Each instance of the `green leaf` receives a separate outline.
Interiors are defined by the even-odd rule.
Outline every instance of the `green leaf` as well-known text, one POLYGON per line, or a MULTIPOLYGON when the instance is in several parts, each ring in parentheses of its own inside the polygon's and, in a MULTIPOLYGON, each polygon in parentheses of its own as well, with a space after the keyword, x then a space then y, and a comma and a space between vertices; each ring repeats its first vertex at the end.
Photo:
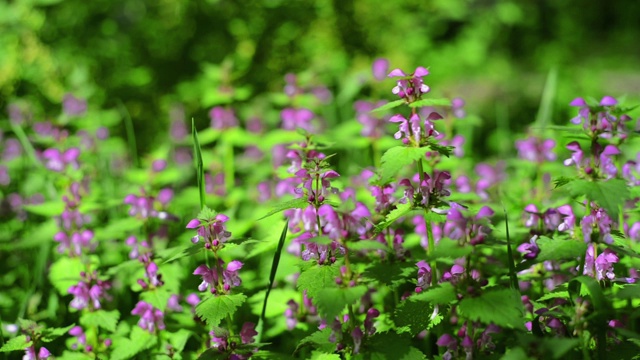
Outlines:
POLYGON ((67 334, 69 330, 75 326, 75 324, 71 324, 71 325, 61 328, 46 328, 42 330, 41 335, 41 341, 44 342, 50 342, 58 338, 59 337, 67 334))
POLYGON ((52 284, 62 296, 66 296, 68 293, 69 286, 77 285, 80 279, 80 273, 86 270, 85 266, 79 258, 62 257, 54 262, 49 269, 49 278, 52 284))
POLYGON ((166 309, 168 301, 172 294, 171 292, 164 287, 156 288, 144 292, 140 295, 140 299, 150 304, 154 307, 159 309, 164 312, 166 309))
POLYGON ((282 203, 276 204, 268 213, 257 220, 258 221, 264 219, 282 211, 295 208, 303 208, 309 205, 308 199, 304 198, 299 198, 291 200, 282 203))
POLYGON ((571 259, 573 260, 585 254, 588 245, 582 241, 578 241, 571 239, 552 239, 545 236, 540 236, 536 242, 541 251, 536 258, 536 262, 551 260, 567 260, 571 259))
POLYGON ((340 355, 336 354, 325 353, 316 351, 315 351, 313 352, 312 353, 311 360, 339 360, 341 359, 340 355))
POLYGON ((348 248, 353 251, 357 251, 376 250, 389 251, 388 246, 378 241, 372 240, 359 240, 361 241, 349 242, 348 244, 348 248))
POLYGON ((428 329, 430 326, 431 318, 433 315, 433 305, 423 301, 414 301, 412 296, 406 300, 400 303, 400 304, 393 313, 393 321, 397 328, 407 327, 412 335, 416 335, 422 331, 428 329))
POLYGON ((65 206, 65 203, 61 201, 50 201, 45 203, 30 205, 23 205, 22 208, 27 211, 34 214, 46 217, 60 216, 64 210, 65 206))
POLYGON ((205 205, 205 183, 203 161, 201 147, 198 137, 198 134, 195 127, 195 121, 192 117, 192 136, 195 158, 196 175, 197 183, 199 191, 199 196, 201 210, 205 205))
POLYGON ((554 188, 558 188, 566 185, 571 182, 575 180, 574 178, 563 177, 559 177, 554 180, 554 188))
POLYGON ((460 301, 458 308, 462 316, 488 324, 493 322, 495 325, 520 329, 524 328, 524 311, 518 290, 512 289, 503 289, 499 290, 488 291, 477 297, 467 297, 460 301))
POLYGON ((234 314, 238 307, 240 307, 245 301, 247 297, 243 294, 235 294, 233 295, 220 295, 218 296, 212 295, 200 302, 196 307, 196 314, 206 321, 209 326, 218 326, 221 320, 234 314))
POLYGON ((457 294, 456 290, 450 282, 446 282, 434 287, 426 290, 419 294, 414 295, 409 298, 413 301, 425 301, 430 303, 439 304, 446 304, 456 300, 457 298, 456 294, 457 294))
POLYGON ((298 344, 294 352, 294 356, 303 346, 310 346, 317 349, 318 351, 325 352, 329 353, 335 351, 336 345, 334 342, 330 342, 329 339, 332 330, 329 326, 323 329, 315 332, 298 342, 298 344))
POLYGON ((365 278, 370 279, 376 282, 378 286, 388 286, 391 288, 395 288, 407 282, 409 277, 416 272, 416 268, 414 264, 402 263, 395 262, 393 263, 376 263, 369 266, 363 274, 365 278))
POLYGON ((297 282, 297 288, 302 291, 306 290, 309 297, 314 298, 322 290, 328 288, 334 288, 338 286, 335 281, 339 273, 339 268, 335 265, 318 265, 301 272, 297 282))
POLYGON ((605 209, 610 216, 614 219, 618 218, 619 209, 630 196, 629 189, 624 180, 620 179, 613 179, 606 181, 598 181, 576 180, 568 184, 570 194, 575 197, 584 195, 588 200, 596 202, 599 206, 605 209))
POLYGON ((80 322, 85 328, 90 327, 99 327, 104 329, 110 332, 115 332, 118 321, 120 317, 120 314, 118 310, 107 311, 102 309, 96 311, 83 313, 80 318, 80 322))
POLYGON ((189 338, 193 334, 191 331, 184 329, 180 329, 173 333, 169 333, 168 338, 169 342, 173 348, 177 353, 181 353, 183 350, 189 338))
POLYGON ((25 350, 29 346, 33 345, 33 341, 27 341, 26 336, 24 335, 19 335, 10 339, 0 348, 0 352, 8 352, 21 350, 25 350))
POLYGON ((440 106, 450 106, 452 105, 452 101, 448 99, 444 98, 435 99, 431 98, 427 99, 423 99, 410 103, 409 106, 413 108, 418 107, 440 106))
POLYGON ((400 218, 405 216, 414 209, 411 203, 408 202, 404 204, 398 204, 396 208, 388 213, 383 221, 375 225, 374 233, 378 234, 387 228, 400 218))
POLYGON ((381 177, 380 181, 384 183, 388 182, 394 176, 404 167, 413 163, 424 156, 426 152, 430 150, 430 147, 420 147, 420 148, 404 146, 396 146, 386 151, 381 158, 381 171, 380 175, 381 177))
POLYGON ((640 299, 640 284, 629 284, 624 286, 617 292, 616 297, 620 299, 640 299))
POLYGON ((404 99, 400 99, 385 104, 381 106, 370 111, 371 113, 376 112, 381 112, 395 108, 405 103, 404 99))
POLYGON ((122 239, 131 234, 135 232, 143 226, 144 222, 140 219, 132 217, 128 217, 124 218, 111 221, 103 228, 96 229, 95 234, 96 239, 101 240, 105 240, 122 239))
POLYGON ((123 360, 135 358, 135 355, 154 346, 157 342, 156 336, 137 326, 134 326, 131 331, 130 338, 117 337, 113 338, 112 350, 109 359, 112 360, 123 360))
POLYGON ((262 331, 265 321, 266 312, 267 306, 267 302, 273 286, 277 272, 278 267, 280 260, 281 255, 286 238, 288 230, 288 219, 284 224, 279 240, 276 250, 273 257, 272 262, 269 278, 269 284, 267 289, 265 295, 261 312, 260 322, 257 328, 258 335, 257 342, 261 341, 263 331, 262 331))
POLYGON ((459 245, 457 241, 453 240, 446 239, 442 239, 435 247, 434 251, 428 258, 428 260, 451 259, 453 260, 467 256, 473 252, 473 248, 470 246, 463 246, 459 245))
POLYGON ((165 259, 163 263, 169 263, 184 257, 190 257, 195 255, 204 249, 204 246, 200 243, 196 243, 198 244, 194 244, 186 246, 182 246, 164 250, 165 251, 158 252, 158 256, 165 259))
POLYGON ((328 319, 332 319, 341 314, 345 307, 349 305, 352 305, 361 299, 367 291, 367 287, 361 285, 356 287, 344 288, 329 288, 320 290, 313 299, 321 315, 328 319))
POLYGON ((366 359, 387 360, 421 360, 426 358, 422 352, 414 347, 410 346, 411 342, 409 338, 400 335, 392 332, 387 332, 385 333, 378 333, 371 337, 365 344, 361 352, 367 355, 366 359))

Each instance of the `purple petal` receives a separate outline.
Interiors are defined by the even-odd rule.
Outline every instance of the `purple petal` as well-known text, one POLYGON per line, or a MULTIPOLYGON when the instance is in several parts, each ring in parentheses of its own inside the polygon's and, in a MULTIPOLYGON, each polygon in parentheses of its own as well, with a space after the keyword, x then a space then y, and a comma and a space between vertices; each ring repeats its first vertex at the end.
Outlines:
POLYGON ((587 104, 583 98, 578 97, 571 101, 569 105, 572 106, 577 106, 582 107, 587 106, 587 104))
POLYGON ((386 76, 389 77, 403 77, 408 76, 400 69, 394 69, 386 76))
POLYGON ((227 271, 234 272, 235 272, 242 268, 243 264, 243 263, 237 260, 233 260, 235 261, 232 261, 227 264, 227 271))
POLYGON ((186 228, 191 229, 192 229, 196 228, 200 226, 200 220, 196 219, 192 219, 187 225, 186 228))
POLYGON ((476 217, 478 219, 484 218, 485 217, 492 216, 494 213, 494 211, 490 208, 487 206, 483 206, 479 211, 476 217))
POLYGON ((207 274, 210 270, 205 264, 199 266, 194 270, 193 275, 202 275, 207 274))
POLYGON ((389 61, 387 59, 383 58, 378 58, 373 62, 372 67, 372 71, 373 75, 376 80, 382 80, 386 77, 385 75, 388 70, 389 65, 389 61))
POLYGON ((426 76, 429 74, 429 70, 425 68, 420 66, 421 67, 417 67, 413 75, 415 77, 421 77, 426 76))
POLYGON ((617 104, 618 103, 616 99, 610 96, 604 96, 600 102, 600 105, 603 106, 613 106, 617 104))

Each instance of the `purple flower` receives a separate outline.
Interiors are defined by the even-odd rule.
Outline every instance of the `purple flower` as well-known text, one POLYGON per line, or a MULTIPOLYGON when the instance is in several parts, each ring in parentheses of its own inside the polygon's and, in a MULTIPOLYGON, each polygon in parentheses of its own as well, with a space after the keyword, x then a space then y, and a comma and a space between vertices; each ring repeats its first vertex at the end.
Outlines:
POLYGON ((86 339, 86 335, 83 330, 81 326, 76 326, 69 330, 69 334, 77 338, 77 343, 72 345, 72 349, 77 349, 79 345, 81 345, 85 346, 87 343, 86 339))
POLYGON ((423 78, 429 74, 429 71, 423 67, 417 67, 414 72, 410 75, 405 74, 401 69, 393 69, 388 75, 388 77, 398 77, 402 78, 397 81, 397 85, 392 89, 392 93, 397 95, 401 98, 403 98, 408 102, 413 102, 421 98, 422 95, 430 91, 430 87, 424 83, 423 78))
POLYGON ((286 130, 295 130, 296 128, 300 128, 309 132, 311 132, 314 130, 311 122, 315 118, 315 114, 311 110, 304 108, 298 109, 290 108, 286 108, 281 111, 282 124, 282 128, 286 130))
POLYGON ((257 331, 255 329, 255 324, 251 322, 245 322, 242 327, 240 334, 241 340, 243 344, 249 344, 254 342, 254 336, 258 335, 257 331))
POLYGON ((379 81, 384 80, 386 76, 389 66, 389 62, 387 59, 383 58, 377 58, 372 64, 372 73, 375 79, 379 81))
POLYGON ((77 98, 71 94, 66 94, 63 99, 63 110, 66 115, 71 116, 80 116, 84 114, 87 109, 87 102, 83 99, 77 98))
POLYGON ((356 112, 356 119, 363 125, 362 136, 377 139, 383 136, 385 132, 386 117, 382 116, 378 116, 375 114, 371 113, 372 110, 385 104, 385 101, 379 101, 375 103, 366 101, 356 101, 354 105, 356 112))
POLYGON ((209 113, 209 116, 211 120, 211 127, 215 129, 221 130, 238 126, 238 121, 233 110, 231 109, 226 109, 222 107, 218 106, 211 109, 209 113))
POLYGON ((216 293, 216 287, 218 283, 218 276, 217 272, 215 268, 210 268, 206 265, 202 264, 202 265, 198 266, 193 273, 193 275, 198 275, 202 276, 202 283, 198 287, 198 291, 204 291, 208 288, 210 288, 211 293, 216 293))
POLYGON ((68 165, 75 169, 79 168, 78 158, 80 154, 80 149, 76 148, 71 148, 62 153, 59 149, 51 148, 46 150, 42 153, 42 157, 45 161, 45 166, 49 169, 57 172, 61 172, 65 170, 68 165))
POLYGON ((503 180, 505 176, 504 171, 505 164, 503 162, 499 162, 494 166, 485 163, 481 163, 475 166, 475 171, 480 177, 476 185, 476 191, 481 198, 485 200, 489 199, 489 195, 487 190, 498 183, 503 180))
POLYGON ((415 265, 418 267, 418 273, 417 284, 415 290, 416 293, 420 293, 425 289, 430 286, 432 277, 430 265, 426 261, 422 260, 415 265))
POLYGON ((494 213, 492 209, 486 206, 482 207, 474 217, 466 217, 462 212, 462 207, 453 203, 447 215, 447 222, 445 223, 444 232, 448 237, 454 240, 460 240, 464 242, 468 241, 473 245, 475 245, 483 242, 485 237, 489 234, 490 228, 485 225, 484 226, 485 218, 492 216, 494 213))
POLYGON ((204 221, 197 219, 193 219, 187 224, 186 228, 191 229, 197 229, 197 234, 192 239, 192 243, 197 243, 200 237, 205 238, 205 247, 216 247, 227 241, 232 234, 226 230, 224 223, 228 221, 229 218, 223 214, 218 214, 213 218, 208 221, 204 221))
POLYGON ((90 275, 83 272, 81 275, 82 278, 78 284, 69 287, 68 293, 74 296, 70 304, 71 307, 80 310, 86 308, 93 310, 101 308, 101 300, 110 298, 106 292, 111 286, 110 282, 98 279, 96 272, 90 275))
POLYGON ((452 109, 452 113, 455 118, 463 118, 467 115, 464 109, 465 103, 464 99, 458 98, 453 98, 452 101, 451 107, 452 109))
POLYGON ((530 240, 528 243, 524 243, 519 246, 518 245, 517 251, 518 251, 523 254, 523 258, 526 259, 535 259, 539 253, 540 251, 539 247, 537 245, 536 241, 538 237, 537 235, 534 235, 530 240))
POLYGON ((165 329, 164 318, 164 313, 160 310, 154 307, 150 304, 143 301, 139 301, 131 312, 132 315, 137 315, 141 317, 138 322, 138 326, 144 330, 154 333, 156 329, 161 330, 165 329))
POLYGON ((613 264, 618 263, 619 259, 617 255, 611 250, 607 248, 597 257, 595 261, 596 273, 596 280, 600 281, 601 280, 605 279, 613 280, 615 277, 613 266, 613 264))
POLYGON ((518 151, 518 156, 523 159, 534 162, 541 163, 545 161, 553 161, 556 159, 556 155, 552 151, 556 144, 554 140, 550 139, 545 140, 534 137, 530 137, 525 140, 517 140, 515 144, 518 151))
POLYGON ((36 357, 36 351, 34 346, 29 346, 25 351, 25 355, 23 356, 23 360, 34 360, 47 359, 51 357, 51 353, 45 347, 41 347, 38 352, 36 357))

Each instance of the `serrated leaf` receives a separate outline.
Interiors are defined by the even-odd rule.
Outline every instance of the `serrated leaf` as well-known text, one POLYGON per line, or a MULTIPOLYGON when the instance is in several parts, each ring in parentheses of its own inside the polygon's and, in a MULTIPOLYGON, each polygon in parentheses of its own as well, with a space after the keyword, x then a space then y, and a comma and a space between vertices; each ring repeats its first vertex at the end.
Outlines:
POLYGON ((386 151, 383 155, 381 159, 380 175, 382 183, 386 183, 404 167, 413 163, 417 160, 422 158, 431 147, 422 147, 420 148, 404 146, 396 146, 386 151))
POLYGON ((80 322, 85 328, 90 327, 99 327, 104 329, 110 332, 115 332, 118 321, 120 317, 120 314, 118 310, 107 311, 105 310, 95 310, 97 311, 83 313, 80 318, 80 322))
POLYGON ((575 180, 574 178, 563 177, 559 177, 554 180, 554 188, 558 188, 564 186, 569 183, 575 180))
POLYGON ((297 288, 302 291, 307 291, 307 296, 314 298, 320 290, 338 287, 335 281, 339 273, 339 268, 334 265, 318 265, 302 271, 297 281, 297 288))
POLYGON ((24 335, 20 335, 10 339, 0 348, 0 352, 7 352, 23 350, 32 345, 34 343, 31 341, 27 341, 26 336, 24 335))
POLYGON ((375 229, 374 231, 377 235, 391 225, 400 218, 405 216, 414 209, 411 203, 408 202, 404 204, 398 204, 396 208, 387 214, 387 215, 383 221, 375 225, 375 229))
POLYGON ((46 328, 42 330, 41 335, 41 341, 44 342, 50 342, 54 340, 63 335, 67 334, 70 329, 76 325, 74 324, 69 325, 69 326, 61 328, 46 328))
POLYGON ((222 295, 218 296, 212 295, 200 302, 196 307, 196 314, 206 321, 209 326, 218 326, 221 320, 234 314, 238 307, 240 307, 245 301, 247 297, 243 294, 234 294, 232 295, 222 295))
POLYGON ((427 302, 421 301, 413 301, 411 297, 401 303, 393 313, 393 321, 397 328, 407 327, 412 335, 416 335, 429 327, 432 315, 433 315, 433 306, 427 302))
POLYGON ((407 282, 409 277, 417 271, 415 265, 406 263, 376 263, 378 264, 373 264, 365 270, 364 275, 365 278, 373 280, 380 286, 388 286, 391 288, 395 288, 407 282))
POLYGON ((404 99, 400 99, 385 104, 370 111, 372 113, 377 112, 381 112, 395 108, 405 103, 404 99))
POLYGON ((299 341, 297 346, 294 352, 294 354, 299 351, 299 349, 305 346, 310 346, 319 350, 323 352, 332 352, 336 349, 336 344, 328 340, 332 331, 330 327, 327 327, 323 329, 315 332, 299 341))
POLYGON ((303 208, 309 205, 308 199, 304 198, 299 198, 291 200, 282 203, 276 204, 268 213, 257 220, 258 221, 264 219, 273 215, 279 212, 290 209, 299 208, 303 208))
POLYGON ((578 241, 571 239, 552 239, 541 235, 536 242, 541 251, 536 258, 537 262, 552 260, 564 260, 575 259, 585 254, 588 245, 582 241, 578 241))
POLYGON ((427 98, 429 99, 423 99, 410 103, 409 106, 413 108, 418 107, 440 106, 450 106, 452 105, 452 101, 448 99, 444 98, 440 98, 436 99, 432 98, 427 98))
POLYGON ((362 298, 367 291, 367 287, 361 285, 356 287, 344 288, 329 288, 320 290, 313 299, 313 301, 322 316, 328 319, 332 319, 341 314, 345 307, 349 305, 352 305, 362 298))
POLYGON ((500 290, 494 290, 486 292, 477 297, 467 297, 459 302, 458 309, 462 315, 473 320, 481 321, 486 324, 492 323, 501 326, 520 329, 524 327, 524 310, 518 290, 513 289, 504 289, 500 290))
POLYGON ((579 196, 584 195, 588 200, 596 202, 599 206, 606 210, 609 215, 614 219, 618 218, 619 209, 630 196, 629 189, 624 180, 620 179, 613 179, 606 181, 590 181, 580 179, 572 182, 567 185, 572 196, 579 196))
POLYGON ((567 291, 561 291, 557 292, 554 292, 548 293, 539 298, 537 301, 541 302, 546 301, 551 299, 555 299, 559 298, 564 299, 569 299, 569 292, 567 291))
POLYGON ((432 303, 437 304, 446 304, 456 300, 457 298, 455 289, 452 284, 448 282, 445 282, 435 287, 430 288, 417 295, 413 295, 413 296, 409 298, 413 301, 419 301, 432 303))

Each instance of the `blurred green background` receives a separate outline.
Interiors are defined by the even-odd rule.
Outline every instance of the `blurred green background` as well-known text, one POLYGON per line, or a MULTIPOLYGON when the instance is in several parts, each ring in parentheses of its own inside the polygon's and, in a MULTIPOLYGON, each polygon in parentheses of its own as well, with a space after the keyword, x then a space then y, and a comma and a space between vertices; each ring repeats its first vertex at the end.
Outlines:
POLYGON ((261 97, 282 91, 285 73, 296 73, 309 82, 327 85, 338 101, 334 102, 336 122, 353 119, 352 101, 368 97, 391 99, 392 79, 370 86, 360 86, 370 75, 371 62, 378 57, 389 58, 392 68, 400 67, 409 71, 419 65, 431 67, 428 82, 439 96, 461 96, 467 101, 468 112, 480 115, 483 130, 475 136, 489 136, 489 146, 480 141, 478 151, 500 150, 498 123, 518 131, 535 120, 546 80, 555 78, 550 121, 563 124, 570 118, 568 102, 576 96, 627 96, 630 103, 640 95, 640 22, 640 1, 474 0, 358 0, 294 1, 272 0, 253 1, 209 0, 91 0, 0 0, 0 119, 6 119, 9 104, 17 104, 37 122, 59 115, 63 96, 68 92, 89 100, 89 108, 120 109, 132 117, 141 154, 153 150, 159 135, 167 132, 172 109, 183 107, 187 120, 193 116, 201 127, 209 123, 207 112, 213 105, 230 104, 243 116, 262 116, 261 97))

